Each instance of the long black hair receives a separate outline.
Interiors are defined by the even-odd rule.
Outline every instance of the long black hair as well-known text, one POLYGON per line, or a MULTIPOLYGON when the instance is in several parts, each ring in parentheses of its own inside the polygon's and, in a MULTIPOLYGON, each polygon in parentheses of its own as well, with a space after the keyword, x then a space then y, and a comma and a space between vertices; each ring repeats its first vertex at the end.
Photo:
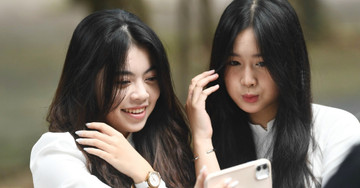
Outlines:
MULTIPOLYGON (((268 70, 279 89, 278 108, 274 123, 274 138, 272 146, 273 151, 271 160, 273 168, 273 187, 308 187, 312 185, 320 186, 312 173, 308 158, 308 151, 314 148, 316 144, 312 133, 312 121, 310 77, 310 68, 306 45, 301 27, 295 11, 286 0, 234 0, 228 6, 221 17, 215 33, 210 63, 210 69, 217 69, 223 67, 233 50, 234 41, 238 34, 248 28, 252 28, 262 57, 268 70)), ((206 104, 208 112, 211 118, 214 132, 213 139, 214 146, 217 150, 220 167, 224 168, 256 159, 256 150, 250 127, 248 114, 239 108, 228 94, 224 81, 224 69, 220 69, 219 74, 219 80, 209 85, 220 84, 220 90, 209 96, 206 104)))
MULTIPOLYGON (((155 107, 142 130, 132 134, 136 150, 159 172, 168 187, 192 187, 195 182, 194 166, 191 160, 192 156, 190 145, 190 136, 188 127, 186 123, 183 109, 174 92, 170 72, 169 64, 165 50, 160 40, 152 30, 134 15, 123 10, 115 9, 95 12, 83 19, 74 31, 65 60, 63 70, 55 96, 49 110, 47 120, 50 124, 49 130, 53 132, 69 132, 76 138, 75 131, 85 129, 85 122, 105 121, 105 116, 112 110, 113 104, 119 100, 114 99, 119 88, 118 72, 124 70, 127 54, 131 45, 135 45, 146 49, 151 57, 151 63, 156 69, 160 94, 155 107), (101 97, 96 95, 101 92, 101 97)), ((131 178, 119 172, 109 164, 98 157, 83 152, 87 158, 89 171, 111 187, 130 187, 133 182, 131 178)), ((82 150, 82 146, 77 146, 82 150)))

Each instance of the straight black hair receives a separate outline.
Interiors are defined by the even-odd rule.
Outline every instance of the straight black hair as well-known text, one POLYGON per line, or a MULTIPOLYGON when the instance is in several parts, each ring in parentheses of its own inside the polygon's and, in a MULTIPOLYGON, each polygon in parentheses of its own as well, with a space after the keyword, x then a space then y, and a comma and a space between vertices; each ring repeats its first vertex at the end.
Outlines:
POLYGON ((209 96, 206 104, 208 112, 211 118, 213 127, 213 142, 216 149, 220 167, 225 168, 256 159, 255 145, 250 127, 248 114, 238 107, 228 94, 224 81, 224 68, 222 68, 233 51, 234 42, 238 34, 248 28, 252 29, 258 44, 259 50, 267 68, 278 87, 279 91, 278 101, 279 105, 274 122, 274 140, 269 151, 273 150, 271 160, 273 168, 273 186, 277 188, 321 186, 312 173, 308 157, 308 151, 316 147, 312 131, 312 121, 310 75, 310 68, 307 50, 302 30, 296 12, 286 0, 234 0, 227 7, 221 17, 214 37, 210 65, 210 69, 219 70, 219 79, 208 85, 220 84, 218 91, 209 96))

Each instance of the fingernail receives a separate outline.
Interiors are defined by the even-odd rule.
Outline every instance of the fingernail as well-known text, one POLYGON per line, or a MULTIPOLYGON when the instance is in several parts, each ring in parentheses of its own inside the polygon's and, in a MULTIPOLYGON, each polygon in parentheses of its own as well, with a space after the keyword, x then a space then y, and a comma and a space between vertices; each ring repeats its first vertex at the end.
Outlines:
POLYGON ((205 172, 204 171, 207 167, 205 165, 201 168, 200 173, 201 173, 205 172))
POLYGON ((232 178, 230 177, 226 179, 225 179, 224 183, 227 185, 231 182, 232 178))
POLYGON ((87 123, 84 125, 88 126, 92 123, 87 123))
POLYGON ((229 186, 230 187, 232 188, 238 185, 240 183, 237 181, 232 182, 229 186))
POLYGON ((75 134, 79 135, 79 136, 83 134, 85 132, 80 130, 78 131, 76 131, 75 134))
POLYGON ((85 139, 79 138, 75 140, 77 141, 76 142, 80 143, 85 139))

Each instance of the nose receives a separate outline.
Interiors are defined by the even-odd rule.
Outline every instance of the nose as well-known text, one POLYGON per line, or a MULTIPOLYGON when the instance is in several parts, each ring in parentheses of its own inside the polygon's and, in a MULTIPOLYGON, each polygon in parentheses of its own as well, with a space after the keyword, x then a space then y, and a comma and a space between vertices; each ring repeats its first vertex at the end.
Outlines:
POLYGON ((247 67, 243 72, 243 74, 241 80, 241 84, 246 87, 252 87, 256 85, 256 77, 254 71, 249 67, 247 67))
POLYGON ((144 83, 137 83, 134 88, 132 92, 130 98, 131 96, 131 100, 143 102, 148 99, 149 95, 149 93, 147 91, 146 87, 144 83))

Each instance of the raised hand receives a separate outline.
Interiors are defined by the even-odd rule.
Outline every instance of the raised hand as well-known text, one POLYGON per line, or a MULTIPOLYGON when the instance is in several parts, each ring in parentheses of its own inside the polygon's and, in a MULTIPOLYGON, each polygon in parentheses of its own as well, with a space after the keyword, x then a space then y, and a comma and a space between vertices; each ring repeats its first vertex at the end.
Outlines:
POLYGON ((89 153, 97 156, 105 160, 115 168, 133 179, 135 183, 145 180, 148 172, 153 170, 150 164, 139 154, 122 134, 110 126, 104 123, 92 122, 94 123, 87 123, 87 127, 94 130, 84 130, 78 131, 75 133, 81 137, 81 138, 75 140, 80 144, 92 147, 85 147, 84 150, 89 153))
POLYGON ((219 88, 219 85, 215 85, 209 88, 205 88, 206 85, 212 81, 216 80, 218 78, 218 74, 214 74, 214 70, 210 70, 202 73, 193 78, 189 87, 188 95, 186 103, 186 111, 189 121, 194 139, 207 139, 211 138, 212 134, 212 130, 210 118, 205 108, 205 102, 208 96, 219 88))
POLYGON ((188 97, 186 103, 186 111, 191 129, 193 141, 193 149, 195 162, 196 174, 199 175, 200 168, 203 166, 208 166, 208 172, 212 172, 220 170, 216 157, 212 143, 211 137, 213 132, 210 118, 205 108, 205 102, 208 96, 219 88, 219 85, 215 85, 208 88, 205 88, 207 84, 217 79, 218 75, 213 70, 202 73, 193 78, 189 87, 188 97))

